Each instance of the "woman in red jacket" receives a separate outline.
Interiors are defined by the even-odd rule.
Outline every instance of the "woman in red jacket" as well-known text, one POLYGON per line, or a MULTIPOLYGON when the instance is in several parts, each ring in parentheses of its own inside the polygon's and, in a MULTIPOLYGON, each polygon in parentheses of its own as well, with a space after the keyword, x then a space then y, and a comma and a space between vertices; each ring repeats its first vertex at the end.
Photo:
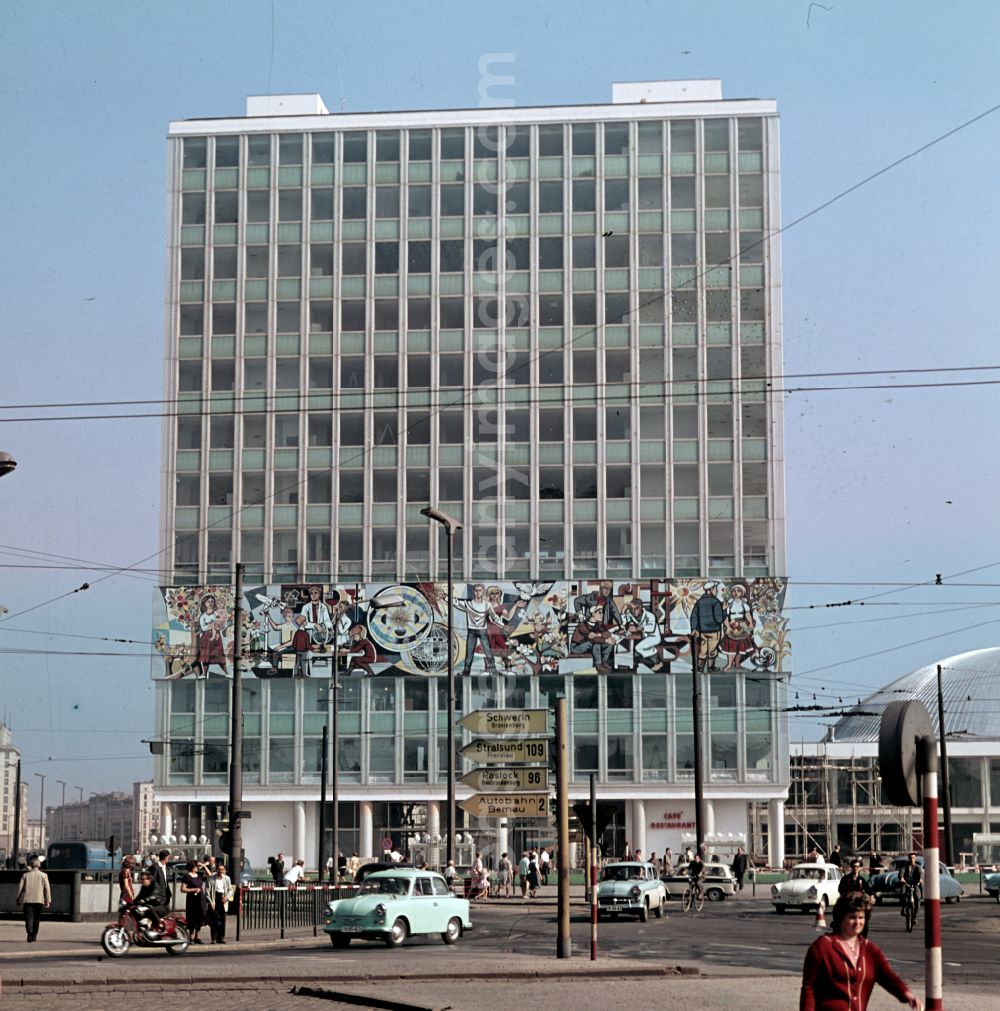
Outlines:
POLYGON ((862 893, 848 893, 839 898, 833 909, 831 933, 821 936, 810 946, 805 959, 799 1011, 866 1011, 869 999, 876 983, 912 1008, 922 1011, 922 1003, 892 970, 883 952, 873 943, 862 936, 871 900, 862 893))

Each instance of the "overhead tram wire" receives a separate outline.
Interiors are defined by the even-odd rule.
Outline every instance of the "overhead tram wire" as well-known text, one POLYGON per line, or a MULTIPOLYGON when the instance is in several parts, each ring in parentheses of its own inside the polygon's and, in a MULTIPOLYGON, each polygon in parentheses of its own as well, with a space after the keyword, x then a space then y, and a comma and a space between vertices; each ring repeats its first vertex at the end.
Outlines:
MULTIPOLYGON (((860 384, 828 386, 771 387, 762 392, 773 396, 823 392, 888 391, 983 387, 1000 385, 1000 379, 945 382, 860 384)), ((204 406, 196 411, 171 411, 119 414, 61 415, 34 417, 0 418, 0 423, 23 423, 162 419, 219 416, 204 406)), ((763 379, 751 376, 716 378, 701 377, 688 380, 661 379, 651 384, 640 379, 604 385, 614 387, 659 385, 668 386, 675 383, 690 383, 705 384, 723 382, 734 384, 768 382, 763 379)), ((482 405, 482 400, 469 399, 421 404, 419 409, 429 409, 430 416, 447 410, 482 405)), ((641 395, 647 406, 652 402, 681 402, 699 397, 701 392, 675 393, 665 390, 658 394, 645 393, 641 395)), ((542 404, 546 405, 575 404, 585 405, 588 401, 564 395, 550 398, 531 397, 517 401, 518 405, 542 404)), ((329 390, 314 390, 298 394, 301 401, 315 395, 335 398, 346 394, 329 390)), ((496 385, 475 388, 457 387, 446 388, 464 393, 471 389, 473 396, 485 389, 500 390, 496 385)), ((273 406, 259 411, 232 411, 234 416, 275 413, 273 406)), ((316 413, 317 409, 300 406, 294 409, 277 412, 284 414, 316 413)), ((407 408, 406 393, 397 390, 398 400, 393 409, 407 408)), ((612 407, 616 398, 604 398, 612 407)), ((631 402, 620 398, 623 405, 631 402)), ((265 399, 274 399, 268 394, 265 399)), ((376 390, 372 392, 392 392, 376 390)))
MULTIPOLYGON (((966 372, 1000 371, 1000 364, 988 365, 903 368, 752 375, 742 375, 738 382, 770 382, 776 379, 783 381, 800 378, 826 378, 966 372)), ((111 407, 165 405, 169 406, 194 403, 194 396, 143 400, 118 400, 0 405, 0 411, 95 407, 111 407)), ((328 391, 317 389, 309 392, 338 399, 347 396, 355 396, 365 391, 332 389, 328 391)), ((269 399, 271 395, 257 391, 244 393, 234 399, 245 401, 258 401, 269 399)), ((475 392, 482 387, 448 386, 443 391, 475 392)), ((137 418, 175 416, 157 413, 99 417, 133 417, 137 418)), ((717 381, 703 378, 692 380, 660 380, 666 384, 717 381)), ((645 380, 637 379, 612 385, 620 386, 650 385, 645 380)), ((846 390, 870 388, 866 386, 833 387, 846 390)), ((4 420, 25 421, 34 419, 24 418, 4 420)), ((519 366, 502 375, 512 374, 519 366)), ((424 391, 430 387, 413 387, 424 391)), ((190 412, 191 416, 197 416, 199 412, 190 412)), ((282 413, 298 413, 295 411, 282 411, 282 413)), ((728 260, 716 266, 725 266, 728 260)), ((559 351, 562 347, 550 350, 559 351)))
MULTIPOLYGON (((689 284, 693 285, 717 266, 731 264, 747 249, 756 248, 807 220, 900 165, 999 110, 1000 104, 996 104, 892 162, 820 204, 804 214, 764 236, 755 243, 718 264, 708 266, 691 278, 689 284)), ((79 588, 42 602, 29 609, 7 616, 6 620, 49 605, 84 588, 88 588, 88 583, 79 588)), ((550 354, 573 346, 577 340, 597 332, 597 325, 564 342, 559 349, 546 349, 545 354, 550 354)), ((222 522, 230 522, 238 513, 234 510, 227 519, 221 519, 206 525, 188 536, 198 535, 222 522)), ((174 546, 168 545, 137 561, 137 566, 158 557, 174 546)), ((303 481, 296 482, 291 488, 276 490, 264 499, 265 501, 294 488, 302 487, 309 479, 308 475, 303 481)), ((96 583, 130 571, 131 566, 124 566, 119 569, 97 578, 96 583)), ((538 361, 543 356, 539 354, 508 371, 505 376, 519 369, 530 368, 532 361, 538 361)), ((665 292, 636 307, 641 310, 643 304, 650 305, 667 297, 665 292)), ((363 459, 367 454, 366 447, 354 459, 363 459)), ((630 309, 619 316, 619 322, 634 311, 630 309)), ((408 434, 410 430, 415 424, 404 429, 400 434, 408 434)), ((438 407, 437 414, 443 409, 438 407)), ((70 420, 84 420, 74 418, 70 420)), ((769 391, 773 394, 778 391, 769 391)))

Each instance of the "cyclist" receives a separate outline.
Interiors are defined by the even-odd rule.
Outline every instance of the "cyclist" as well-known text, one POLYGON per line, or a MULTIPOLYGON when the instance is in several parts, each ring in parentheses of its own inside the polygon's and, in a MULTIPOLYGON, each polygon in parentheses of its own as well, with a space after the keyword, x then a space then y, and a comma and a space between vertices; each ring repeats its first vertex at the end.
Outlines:
POLYGON ((701 889, 701 883, 704 877, 705 869, 700 851, 693 855, 687 867, 686 872, 691 884, 692 890, 696 895, 701 889))
POLYGON ((905 916, 905 909, 906 889, 912 889, 915 917, 919 909, 922 878, 922 870, 916 859, 916 854, 912 852, 908 854, 908 863, 901 869, 898 879, 898 884, 901 895, 901 913, 905 916))

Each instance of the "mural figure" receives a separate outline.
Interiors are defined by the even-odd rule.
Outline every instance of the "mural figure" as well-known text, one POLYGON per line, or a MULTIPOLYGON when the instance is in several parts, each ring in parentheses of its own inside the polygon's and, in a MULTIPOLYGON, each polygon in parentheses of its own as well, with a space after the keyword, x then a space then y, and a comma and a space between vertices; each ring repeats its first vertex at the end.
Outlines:
POLYGON ((374 676, 375 672, 370 665, 376 661, 377 656, 374 646, 367 638, 364 626, 357 624, 351 627, 349 631, 349 644, 345 649, 340 651, 342 655, 346 655, 347 659, 344 670, 346 675, 355 670, 360 670, 364 676, 374 676))
POLYGON ((308 587, 308 599, 301 608, 300 614, 306 618, 306 628, 313 636, 327 642, 333 631, 333 622, 328 604, 323 598, 323 587, 314 584, 308 587), (326 631, 325 637, 320 630, 326 631), (320 632, 318 638, 316 632, 320 632))
POLYGON ((690 617, 691 633, 697 648, 697 660, 700 670, 717 670, 716 660, 718 656, 723 624, 725 617, 725 611, 717 596, 718 582, 708 580, 704 585, 704 594, 696 601, 690 617))
POLYGON ((604 620, 605 609, 599 603, 591 606, 585 619, 577 624, 571 640, 570 655, 591 655, 597 673, 609 673, 612 669, 610 662, 614 646, 614 635, 604 620))
POLYGON ((491 647, 487 624, 489 618, 493 611, 489 602, 485 597, 485 585, 477 582, 473 587, 473 597, 465 599, 453 599, 452 604, 455 610, 465 614, 467 626, 464 667, 461 675, 470 676, 477 645, 481 648, 485 659, 487 671, 491 674, 497 673, 494 653, 491 647))
POLYGON ((746 587, 738 583, 730 587, 730 596, 725 606, 725 619, 723 625, 723 638, 720 644, 720 651, 730 657, 725 670, 738 669, 744 660, 753 654, 755 647, 753 635, 754 625, 754 617, 751 605, 746 596, 746 587))
POLYGON ((293 672, 293 678, 310 676, 311 655, 313 646, 312 636, 307 627, 308 623, 307 616, 301 613, 295 617, 296 628, 292 641, 292 647, 295 657, 293 672))
POLYGON ((655 615, 645 607, 641 597, 635 596, 627 605, 624 618, 628 637, 631 641, 635 659, 633 666, 633 671, 638 671, 639 663, 643 663, 655 672, 663 669, 663 663, 658 657, 658 652, 661 642, 661 633, 655 615))
POLYGON ((622 617, 613 595, 613 583, 609 580, 602 580, 596 590, 576 597, 574 602, 577 615, 583 617, 590 614, 592 608, 598 606, 601 610, 603 624, 609 628, 620 628, 622 624, 622 617))

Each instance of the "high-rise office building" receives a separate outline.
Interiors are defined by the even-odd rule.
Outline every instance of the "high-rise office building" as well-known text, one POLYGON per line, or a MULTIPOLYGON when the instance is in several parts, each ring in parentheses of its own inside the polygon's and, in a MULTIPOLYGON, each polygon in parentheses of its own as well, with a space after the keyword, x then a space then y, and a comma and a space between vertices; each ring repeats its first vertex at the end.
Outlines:
MULTIPOLYGON (((383 839, 438 834, 443 771, 441 693, 433 676, 446 647, 395 649, 393 635, 374 621, 379 600, 403 600, 433 633, 442 618, 443 539, 420 511, 430 503, 460 520, 454 572, 465 607, 451 651, 482 681, 461 706, 548 705, 556 693, 571 698, 576 783, 598 772, 603 797, 621 809, 613 831, 648 850, 674 845, 691 821, 690 685, 679 678, 697 598, 714 595, 728 618, 705 665, 715 665, 706 749, 710 826, 723 834, 746 833, 748 803, 780 805, 787 786, 787 732, 779 710, 788 664, 781 580, 785 562, 781 397, 770 392, 781 373, 778 122, 773 100, 724 100, 718 80, 615 85, 611 104, 356 114, 330 114, 317 95, 250 98, 246 116, 175 121, 169 129, 165 396, 177 411, 165 427, 162 527, 167 591, 159 638, 171 678, 158 688, 159 730, 169 745, 155 772, 164 832, 205 831, 226 799, 227 687, 233 664, 226 614, 235 561, 246 567, 252 646, 284 674, 300 611, 307 630, 362 653, 341 693, 341 849, 366 849, 383 839), (492 600, 501 631, 527 658, 520 672, 476 626, 477 599, 492 600), (577 630, 596 601, 609 636, 591 657, 577 630), (306 611, 311 584, 322 607, 339 612, 322 620, 306 611), (542 656, 545 633, 559 640, 542 656)), ((318 729, 329 714, 321 680, 263 676, 245 680, 250 857, 278 849, 315 858, 318 729), (277 824, 292 825, 294 839, 280 839, 277 824)))

